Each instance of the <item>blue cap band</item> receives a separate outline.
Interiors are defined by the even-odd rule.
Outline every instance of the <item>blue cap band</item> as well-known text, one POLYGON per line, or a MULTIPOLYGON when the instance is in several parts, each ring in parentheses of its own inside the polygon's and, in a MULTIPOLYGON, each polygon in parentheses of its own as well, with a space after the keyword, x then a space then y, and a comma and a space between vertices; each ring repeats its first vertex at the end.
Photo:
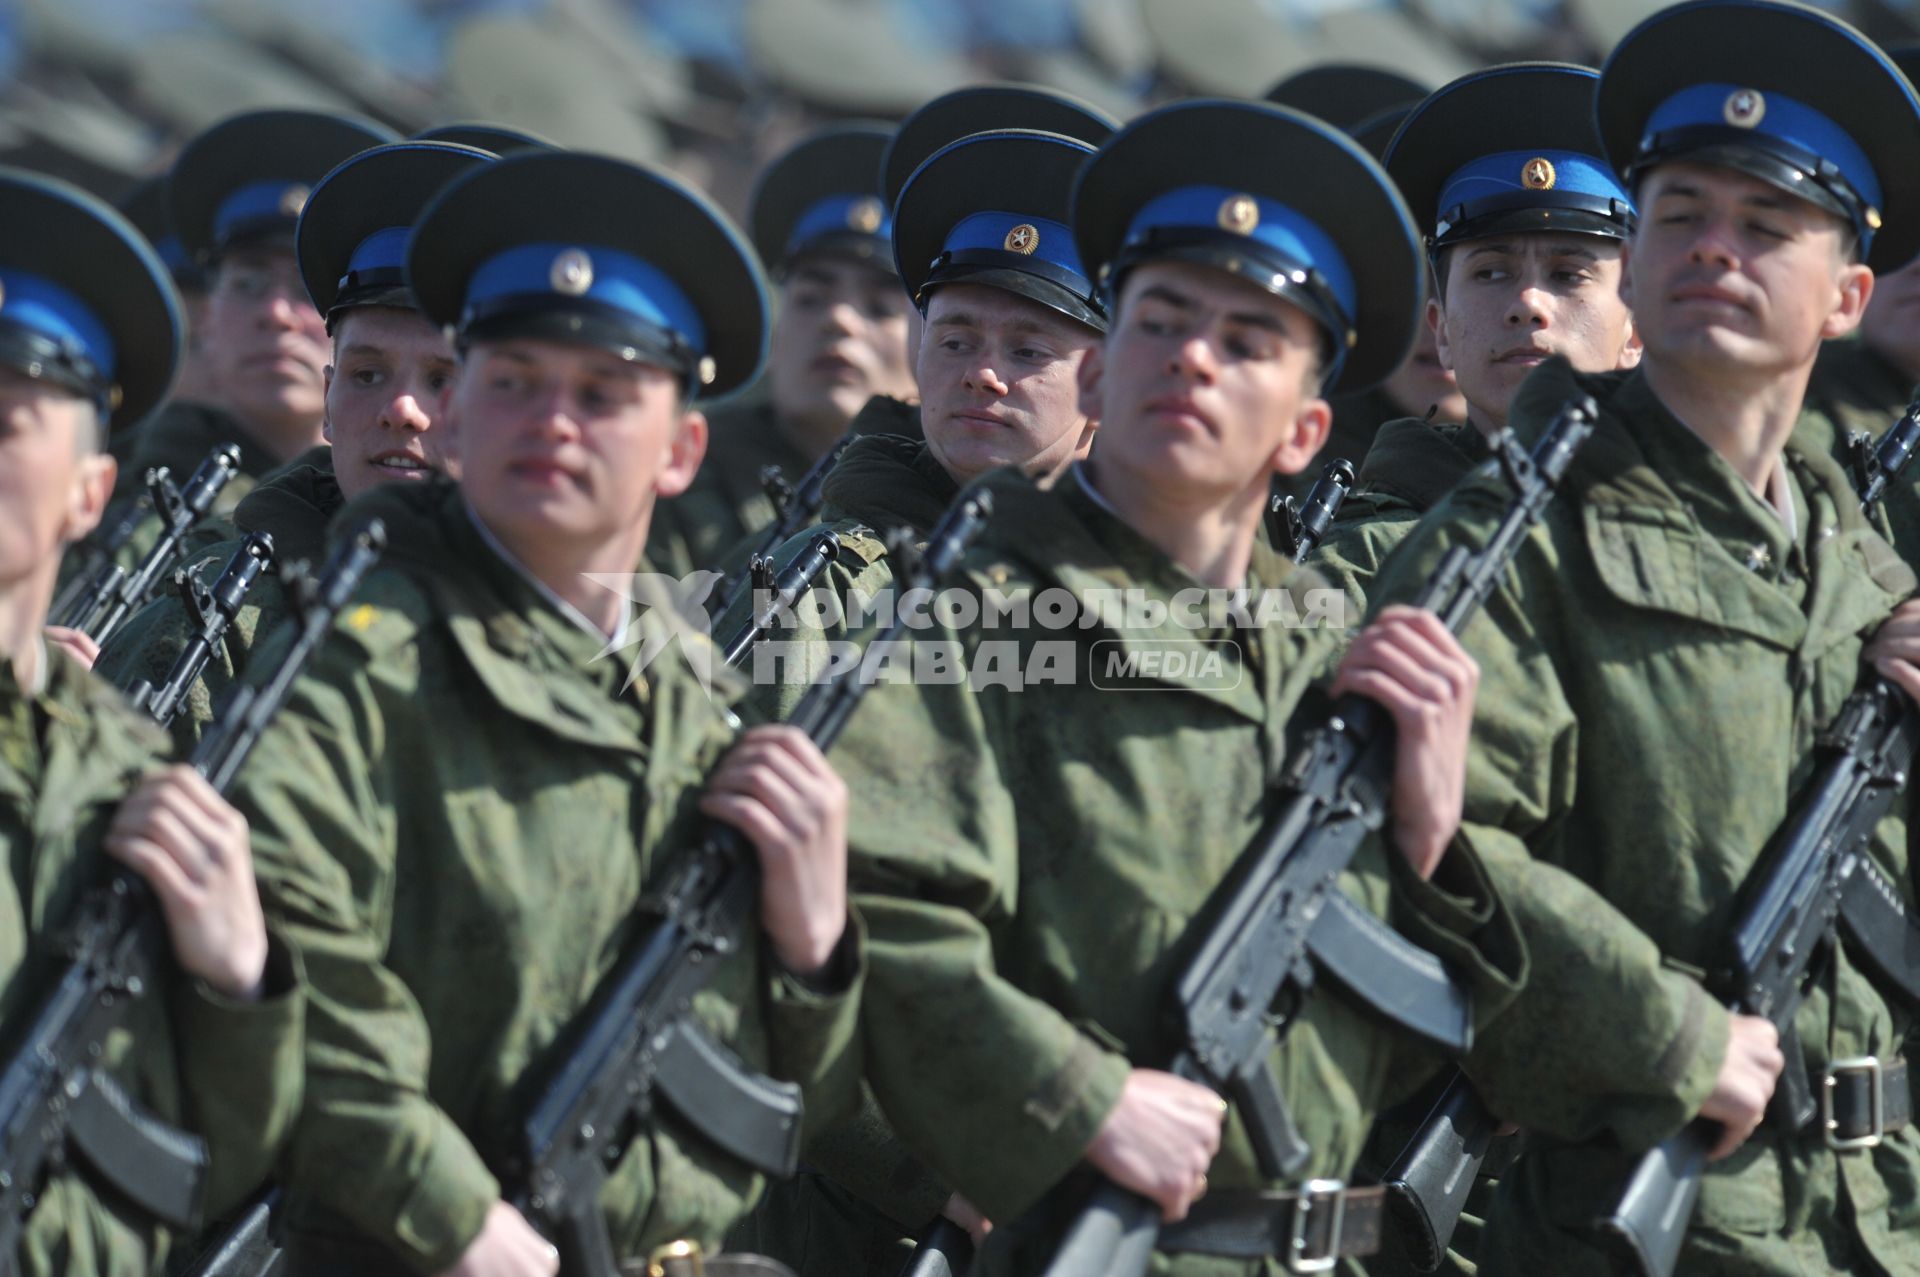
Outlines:
POLYGON ((177 236, 165 235, 154 246, 156 253, 170 273, 176 277, 195 274, 198 268, 177 236))
POLYGON ((1198 185, 1176 189, 1147 203, 1130 221, 1122 247, 1132 247, 1155 231, 1173 230, 1207 231, 1238 235, 1274 251, 1291 267, 1316 270, 1325 281, 1334 301, 1342 308, 1341 323, 1349 326, 1357 310, 1357 290, 1352 272, 1332 238, 1314 222, 1286 205, 1255 195, 1218 186, 1198 185), (1222 224, 1223 213, 1228 204, 1251 199, 1258 217, 1245 232, 1222 224))
POLYGON ((803 250, 808 242, 827 235, 868 235, 884 243, 890 243, 892 232, 892 215, 876 195, 858 193, 847 193, 826 197, 809 207, 796 221, 784 249, 788 258, 803 250))
POLYGON ((1030 215, 999 211, 984 211, 968 215, 950 230, 943 243, 944 255, 985 251, 1009 254, 1005 267, 1019 269, 1019 257, 1051 266, 1053 271, 1035 272, 1062 284, 1076 285, 1081 294, 1091 294, 1093 286, 1082 265, 1070 228, 1063 223, 1030 215))
POLYGON ((0 325, 13 326, 54 344, 71 357, 77 355, 92 371, 104 391, 115 375, 117 351, 105 325, 75 294, 42 276, 0 267, 0 325))
POLYGON ((1503 152, 1479 157, 1454 172, 1441 187, 1435 221, 1459 223, 1473 219, 1488 200, 1498 200, 1504 208, 1512 208, 1515 197, 1540 208, 1574 207, 1585 208, 1604 201, 1618 201, 1631 211, 1632 199, 1608 163, 1601 157, 1571 151, 1544 150, 1503 152))
POLYGON ((636 257, 605 247, 556 243, 523 244, 496 255, 478 267, 467 283, 466 312, 506 298, 549 299, 556 310, 576 301, 588 301, 680 337, 697 356, 707 353, 705 326, 690 299, 663 271, 636 257))
POLYGON ((347 275, 381 271, 401 271, 404 264, 406 247, 411 231, 409 225, 381 229, 364 239, 351 255, 347 267, 347 275))
POLYGON ((235 190, 220 203, 214 218, 214 239, 216 244, 224 244, 238 233, 265 224, 283 223, 289 232, 296 225, 309 191, 307 184, 291 179, 250 183, 235 190))
POLYGON ((1669 98, 1652 112, 1641 136, 1641 151, 1657 147, 1659 136, 1676 130, 1706 126, 1727 130, 1729 142, 1743 136, 1770 140, 1804 154, 1810 173, 1822 159, 1830 163, 1870 208, 1882 207, 1882 185, 1866 153, 1838 123, 1811 107, 1773 91, 1754 91, 1727 82, 1692 85, 1669 98), (1750 93, 1754 101, 1744 113, 1736 108, 1735 98, 1750 93))

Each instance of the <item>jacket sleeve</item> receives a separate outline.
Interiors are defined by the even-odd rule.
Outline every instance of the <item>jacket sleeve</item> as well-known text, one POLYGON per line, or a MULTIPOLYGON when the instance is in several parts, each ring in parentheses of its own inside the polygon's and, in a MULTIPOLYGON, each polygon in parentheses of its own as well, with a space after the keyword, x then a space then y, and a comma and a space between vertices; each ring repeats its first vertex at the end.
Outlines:
MULTIPOLYGON (((299 948, 309 979, 306 1053, 306 1103, 288 1157, 287 1183, 424 1273, 452 1264, 478 1231, 500 1188, 472 1145, 451 1119, 427 1097, 430 1036, 422 1012, 402 980, 383 965, 394 879, 396 789, 403 785, 384 753, 390 707, 369 680, 366 668, 374 658, 353 642, 330 642, 261 740, 235 799, 251 823, 264 904, 282 931, 299 948)), ((404 667, 418 649, 377 654, 388 665, 404 667)))
POLYGON ((292 945, 271 926, 263 996, 252 1003, 229 998, 197 980, 176 982, 172 1008, 184 1103, 190 1127, 206 1140, 211 1158, 206 1208, 213 1217, 233 1207, 270 1176, 287 1143, 302 1102, 305 1001, 303 968, 292 945))
MULTIPOLYGON (((1728 1015, 1694 978, 1666 967, 1657 945, 1591 887, 1556 864, 1560 832, 1573 816, 1578 716, 1532 617, 1557 615, 1566 602, 1552 595, 1558 571, 1550 530, 1537 528, 1522 547, 1513 567, 1462 637, 1482 671, 1469 754, 1464 829, 1523 934, 1530 966, 1525 986, 1504 1012, 1485 1025, 1465 1066, 1486 1099, 1503 1117, 1557 1138, 1581 1140, 1609 1132, 1629 1148, 1651 1147, 1693 1117, 1710 1090, 1726 1047, 1728 1015)), ((1484 545, 1505 507, 1501 488, 1469 483, 1428 515, 1384 566, 1373 591, 1373 608, 1413 598, 1451 544, 1484 545)))
MULTIPOLYGON (((1126 1057, 1094 1041, 1044 1001, 1015 987, 997 971, 993 928, 1017 907, 1018 831, 982 697, 961 684, 880 683, 871 690, 834 755, 854 794, 854 887, 869 930, 870 962, 866 1017, 868 1081, 907 1146, 991 1218, 1012 1219, 1076 1166, 1119 1096, 1130 1067, 1126 1057)), ((934 642, 952 642, 950 632, 927 631, 934 642)))

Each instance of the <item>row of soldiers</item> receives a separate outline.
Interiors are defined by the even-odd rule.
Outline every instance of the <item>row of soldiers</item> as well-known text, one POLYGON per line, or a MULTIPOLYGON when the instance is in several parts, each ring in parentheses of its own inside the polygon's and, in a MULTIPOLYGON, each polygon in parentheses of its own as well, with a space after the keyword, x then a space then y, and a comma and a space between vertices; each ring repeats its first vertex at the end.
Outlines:
MULTIPOLYGON (((1789 0, 1692 0, 1649 17, 1595 70, 1540 62, 1481 70, 1411 103, 1393 77, 1302 78, 1271 103, 1176 102, 1123 125, 1056 93, 989 86, 939 98, 893 130, 849 125, 809 138, 765 174, 743 235, 699 193, 658 172, 485 129, 400 141, 361 121, 281 111, 221 123, 182 152, 151 239, 88 196, 25 173, 0 173, 0 638, 1 1020, 10 1052, 32 999, 71 960, 65 925, 111 856, 150 887, 175 960, 91 1061, 208 1148, 204 1215, 273 1202, 264 1272, 518 1274, 629 1271, 857 1273, 992 1273, 1609 1272, 1596 1230, 1647 1150, 1702 1122, 1712 1157, 1671 1272, 1920 1274, 1920 1159, 1907 1061, 1920 943, 1827 929, 1787 1014, 1728 1002, 1724 938, 1866 670, 1920 698, 1919 507, 1910 481, 1863 505, 1852 428, 1883 432, 1905 408, 1920 349, 1910 295, 1920 237, 1920 98, 1899 62, 1838 20, 1789 0), (238 474, 189 571, 263 554, 320 561, 378 520, 387 547, 227 788, 188 765, 243 692, 297 653, 314 590, 264 575, 210 644, 197 595, 157 599, 105 634, 46 624, 59 580, 150 557, 134 474, 188 471, 221 447, 238 474), (1283 995, 1254 1004, 1255 1063, 1228 1077, 1167 1008, 1262 838, 1334 733, 1371 713, 1392 742, 1390 768, 1325 805, 1366 826, 1323 877, 1341 933, 1286 958, 1283 995), (540 1083, 579 1059, 622 959, 687 920, 661 891, 718 827, 736 831, 759 877, 750 926, 716 944, 665 1032, 618 1131, 575 1130, 600 1163, 585 1187, 537 1180, 522 1139, 540 1083), (1513 1144, 1444 1253, 1416 1256, 1388 1224, 1380 1175, 1422 1123, 1448 1059, 1513 1144), (1302 567, 1274 501, 1331 455, 1356 463, 1358 486, 1302 567), (1062 1258, 1108 1193, 1149 1206, 1141 1267, 1062 1258), (1427 608, 1427 584, 1504 544, 1482 613, 1457 628, 1427 608), (112 690, 164 684, 198 641, 205 663, 164 735, 112 690), (953 557, 956 510, 985 527, 930 607, 897 596, 953 557), (822 686, 862 693, 831 751, 808 725, 822 686), (1565 471, 1532 463, 1563 442, 1570 403, 1596 418, 1565 471), (1516 490, 1534 484, 1537 528, 1507 546, 1516 490), (732 677, 706 639, 720 639, 765 633, 732 677), (766 372, 757 404, 705 411, 766 372), (172 281, 205 272, 190 321, 172 281), (195 398, 163 402, 195 358, 195 398), (609 1253, 583 1259, 583 1214, 609 1253)), ((106 1156, 51 1158, 21 1185, 0 1081, 0 1202, 21 1214, 8 1264, 27 1273, 198 1271, 223 1243, 145 1210, 106 1156)), ((1900 923, 1915 898, 1902 798, 1853 851, 1900 923)))

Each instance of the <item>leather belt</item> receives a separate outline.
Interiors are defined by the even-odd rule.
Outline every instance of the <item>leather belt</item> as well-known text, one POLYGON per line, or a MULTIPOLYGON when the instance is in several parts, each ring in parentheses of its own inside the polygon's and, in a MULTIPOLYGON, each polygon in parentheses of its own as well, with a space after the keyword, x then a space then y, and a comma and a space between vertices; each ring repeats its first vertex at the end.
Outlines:
POLYGON ((1370 1256, 1380 1250, 1385 1189, 1379 1186, 1349 1188, 1339 1180, 1312 1180, 1295 1192, 1221 1193, 1196 1201, 1183 1221, 1162 1228, 1156 1249, 1245 1259, 1270 1257, 1280 1259, 1290 1272, 1304 1274, 1332 1271, 1341 1258, 1370 1256))
POLYGON ((1885 1135, 1904 1129, 1913 1123, 1913 1099, 1907 1061, 1898 1058, 1885 1062, 1869 1056, 1832 1061, 1818 1084, 1819 1117, 1807 1133, 1820 1135, 1827 1147, 1840 1151, 1871 1148, 1879 1144, 1885 1135))

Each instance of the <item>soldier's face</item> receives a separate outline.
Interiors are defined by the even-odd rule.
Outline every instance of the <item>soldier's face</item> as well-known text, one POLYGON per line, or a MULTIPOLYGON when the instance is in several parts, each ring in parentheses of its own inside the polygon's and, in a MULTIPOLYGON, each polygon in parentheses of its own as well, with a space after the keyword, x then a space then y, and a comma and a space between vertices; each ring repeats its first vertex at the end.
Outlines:
POLYGON ((1920 381, 1920 260, 1896 272, 1876 277, 1873 293, 1862 323, 1862 337, 1913 381, 1920 381))
POLYGON ((1017 465, 1036 475, 1055 475, 1090 447, 1098 419, 1083 411, 1076 381, 1082 362, 1099 340, 1093 331, 1040 304, 998 288, 963 283, 943 285, 931 297, 918 362, 923 431, 932 452, 950 474, 964 483, 1001 466, 1017 465))
POLYGON ((1264 497, 1272 473, 1299 473, 1325 441, 1332 413, 1318 392, 1320 329, 1303 310, 1243 280, 1216 269, 1188 263, 1160 262, 1139 266, 1126 280, 1113 329, 1084 381, 1105 422, 1096 461, 1103 476, 1112 468, 1129 471, 1139 483, 1172 500, 1203 508, 1264 497))
POLYGON ((678 379, 664 369, 625 361, 595 348, 532 340, 476 343, 462 362, 449 397, 446 424, 468 502, 490 528, 529 562, 547 553, 587 553, 632 542, 635 561, 656 499, 686 490, 705 451, 706 420, 684 407, 678 379))
POLYGON ((1677 163, 1658 166, 1645 177, 1640 190, 1641 226, 1626 252, 1625 298, 1632 307, 1648 361, 1688 366, 1700 376, 1775 375, 1800 369, 1814 358, 1821 341, 1853 331, 1872 293, 1872 271, 1846 260, 1846 231, 1837 217, 1732 169, 1677 163))
POLYGON ((424 481, 446 467, 443 447, 444 433, 434 428, 442 399, 454 376, 454 355, 440 330, 415 311, 380 306, 347 310, 336 325, 333 362, 327 370, 325 438, 332 444, 334 473, 347 500, 382 482, 424 481))
POLYGON ((1408 416, 1425 417, 1431 408, 1437 421, 1458 422, 1466 418, 1467 404, 1454 375, 1440 360, 1434 331, 1430 325, 1423 325, 1418 331, 1413 349, 1399 368, 1383 382, 1381 388, 1394 405, 1408 416))
POLYGON ((246 421, 265 424, 294 418, 317 425, 324 409, 324 373, 330 354, 325 324, 308 298, 291 252, 241 252, 226 256, 218 267, 206 305, 204 334, 199 346, 207 361, 209 379, 223 402, 246 421))
POLYGON ((910 401, 915 395, 913 370, 908 355, 909 318, 913 309, 897 277, 870 266, 816 254, 796 262, 782 287, 780 311, 772 329, 768 376, 773 405, 783 421, 817 436, 838 437, 869 398, 878 393, 910 401))
POLYGON ((1511 396, 1528 373, 1551 355, 1564 356, 1577 371, 1597 372, 1632 366, 1639 354, 1628 309, 1620 294, 1621 265, 1619 243, 1596 236, 1529 233, 1470 241, 1448 250, 1445 264, 1448 277, 1444 296, 1429 305, 1430 325, 1437 334, 1439 358, 1453 373, 1477 423, 1490 430, 1504 426, 1511 396))
POLYGON ((91 530, 101 516, 113 482, 114 462, 93 448, 97 427, 93 405, 8 368, 0 368, 0 593, 11 594, 24 583, 41 582, 49 589, 62 548, 91 530))

